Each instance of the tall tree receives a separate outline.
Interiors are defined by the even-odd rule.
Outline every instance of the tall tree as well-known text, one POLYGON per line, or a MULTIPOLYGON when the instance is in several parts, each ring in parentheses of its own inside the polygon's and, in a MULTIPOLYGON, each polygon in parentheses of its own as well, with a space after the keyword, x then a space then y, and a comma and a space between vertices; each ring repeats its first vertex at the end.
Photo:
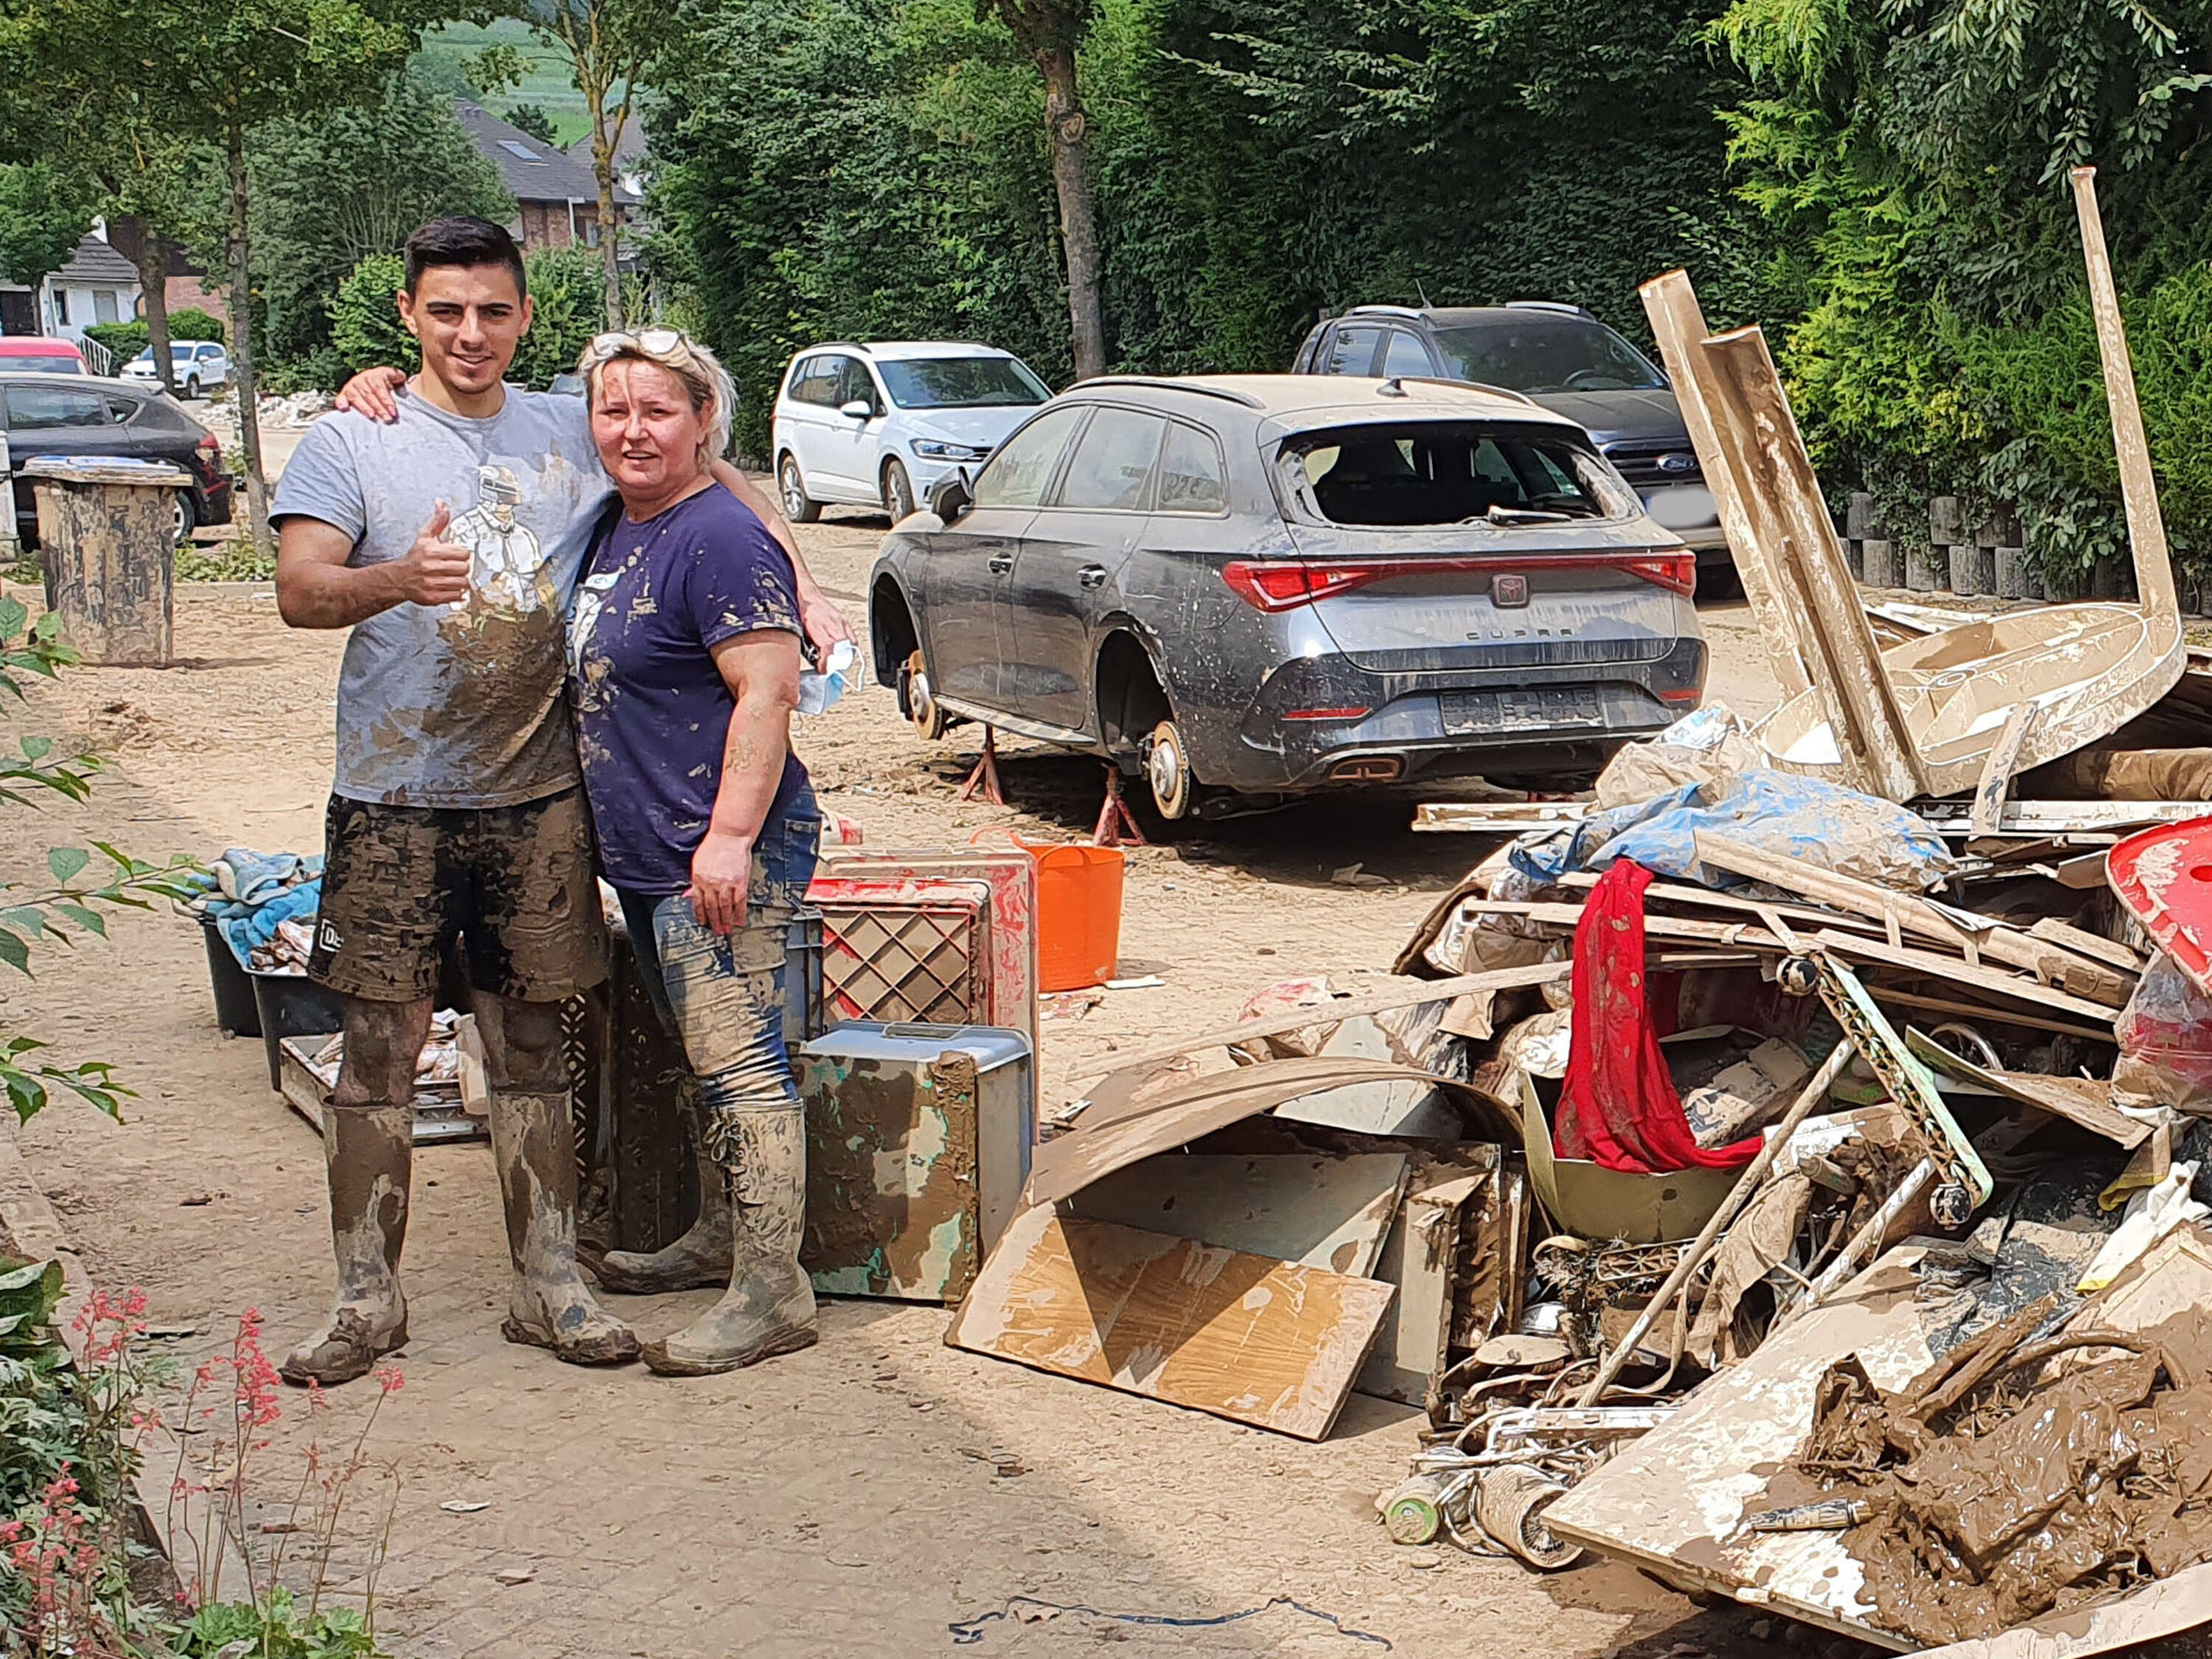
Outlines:
MULTIPOLYGON (((597 190, 597 219, 606 322, 612 330, 624 326, 624 310, 620 272, 621 223, 616 194, 619 180, 617 151, 637 108, 637 93, 658 58, 678 33, 681 9, 660 0, 520 0, 513 13, 564 63, 589 112, 592 163, 597 190)), ((512 46, 495 46, 470 60, 470 76, 481 83, 512 84, 520 80, 526 63, 512 46)))
POLYGON ((1078 80, 1078 54, 1091 26, 1095 0, 975 0, 979 17, 994 16, 1003 22, 1040 72, 1045 85, 1045 119, 1060 215, 1060 236, 1066 265, 1073 359, 1078 380, 1102 374, 1106 368, 1098 230, 1088 166, 1087 122, 1078 80))
POLYGON ((257 386, 251 325, 252 300, 248 136, 263 123, 372 99, 414 48, 422 27, 447 9, 434 0, 199 0, 187 7, 166 0, 0 0, 0 58, 13 76, 34 77, 51 72, 100 98, 122 100, 151 76, 159 79, 161 130, 179 142, 204 141, 218 156, 224 185, 225 272, 251 532, 258 543, 269 541, 268 495, 256 407, 257 386))

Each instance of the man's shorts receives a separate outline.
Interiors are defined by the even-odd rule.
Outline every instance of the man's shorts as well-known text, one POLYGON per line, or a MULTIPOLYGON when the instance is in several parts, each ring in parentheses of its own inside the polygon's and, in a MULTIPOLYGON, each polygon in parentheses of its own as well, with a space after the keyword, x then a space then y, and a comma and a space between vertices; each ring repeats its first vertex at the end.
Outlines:
POLYGON ((331 798, 326 816, 326 867, 308 973, 313 980, 343 994, 371 1000, 406 1001, 432 996, 457 936, 464 942, 470 982, 481 992, 533 1002, 556 1002, 605 978, 609 939, 599 897, 588 811, 580 788, 520 805, 480 809, 422 808, 331 798))

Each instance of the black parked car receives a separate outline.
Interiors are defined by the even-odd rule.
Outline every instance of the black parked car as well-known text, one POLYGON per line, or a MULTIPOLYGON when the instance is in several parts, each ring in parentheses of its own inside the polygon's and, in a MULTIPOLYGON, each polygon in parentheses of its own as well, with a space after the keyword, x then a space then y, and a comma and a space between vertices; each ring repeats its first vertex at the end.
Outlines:
POLYGON ((1707 659, 1693 606, 1695 556, 1655 521, 1573 422, 1514 394, 1449 383, 1284 376, 1091 379, 1053 400, 1009 436, 972 483, 955 474, 888 537, 870 578, 870 622, 877 672, 926 737, 958 719, 982 721, 1142 769, 1164 817, 1336 787, 1478 775, 1501 780, 1588 778, 1624 741, 1662 727, 1698 703, 1707 659))
POLYGON ((1665 374, 1623 337, 1578 307, 1547 301, 1519 301, 1499 307, 1358 307, 1314 328, 1296 356, 1294 373, 1443 377, 1516 391, 1583 427, 1599 449, 1643 498, 1650 514, 1697 552, 1701 567, 1728 567, 1731 562, 1716 507, 1665 374))
POLYGON ((40 455, 120 457, 168 462, 182 469, 193 482, 176 497, 177 532, 180 543, 198 526, 229 523, 232 514, 233 480, 222 468, 220 441, 165 392, 114 380, 23 373, 0 374, 0 435, 5 436, 16 476, 14 487, 17 537, 27 548, 37 544, 36 507, 31 481, 20 475, 24 463, 40 455))

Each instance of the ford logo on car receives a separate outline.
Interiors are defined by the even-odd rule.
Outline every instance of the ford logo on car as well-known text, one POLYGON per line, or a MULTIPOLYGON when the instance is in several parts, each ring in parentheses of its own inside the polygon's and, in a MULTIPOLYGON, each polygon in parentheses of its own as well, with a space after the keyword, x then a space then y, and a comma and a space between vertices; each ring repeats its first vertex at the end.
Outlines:
POLYGON ((1696 471, 1698 463, 1693 454, 1676 452, 1663 453, 1657 457, 1655 465, 1659 471, 1671 475, 1684 475, 1696 471))

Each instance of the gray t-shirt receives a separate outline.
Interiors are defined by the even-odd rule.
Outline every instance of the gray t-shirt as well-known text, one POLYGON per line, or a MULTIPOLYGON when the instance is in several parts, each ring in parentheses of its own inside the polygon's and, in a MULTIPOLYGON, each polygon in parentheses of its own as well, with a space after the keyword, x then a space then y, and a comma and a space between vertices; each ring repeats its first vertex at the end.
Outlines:
POLYGON ((578 785, 580 777, 564 686, 565 617, 592 532, 613 491, 592 444, 585 401, 508 387, 501 412, 485 419, 464 418, 403 394, 395 425, 336 412, 309 428, 280 477, 272 516, 300 515, 326 522, 355 538, 349 565, 364 566, 404 557, 442 498, 453 514, 447 538, 474 548, 472 592, 465 602, 434 608, 404 602, 355 626, 344 653, 337 697, 336 794, 347 799, 422 807, 493 808, 538 799, 578 785))

